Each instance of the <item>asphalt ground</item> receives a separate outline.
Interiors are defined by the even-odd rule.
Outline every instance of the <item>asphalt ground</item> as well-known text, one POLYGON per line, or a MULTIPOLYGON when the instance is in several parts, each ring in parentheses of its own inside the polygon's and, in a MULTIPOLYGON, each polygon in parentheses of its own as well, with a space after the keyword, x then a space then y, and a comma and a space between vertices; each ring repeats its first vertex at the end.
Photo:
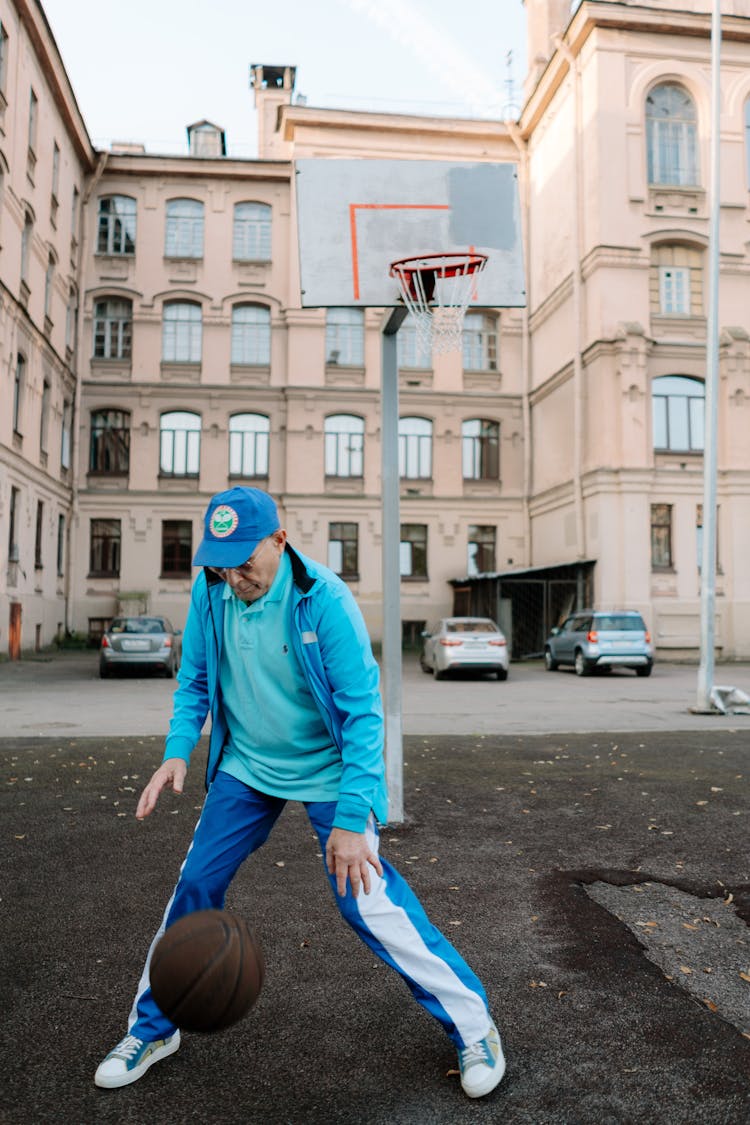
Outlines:
POLYGON ((258 1005, 242 1023, 215 1036, 185 1035, 181 1049, 129 1088, 103 1092, 92 1085, 97 1063, 122 1034, 142 962, 188 845, 203 795, 201 766, 191 770, 184 795, 167 794, 152 818, 140 824, 132 818, 140 788, 162 757, 162 737, 6 737, 0 741, 0 863, 4 923, 0 952, 3 1125, 180 1125, 186 1121, 227 1125, 386 1125, 485 1123, 595 1125, 634 1123, 740 1125, 750 1120, 750 958, 750 879, 747 733, 738 724, 685 732, 408 736, 405 741, 405 824, 383 830, 383 852, 406 874, 433 920, 449 935, 485 983, 508 1055, 508 1076, 490 1097, 472 1102, 460 1091, 453 1049, 438 1025, 415 1004, 399 979, 362 945, 341 921, 323 877, 317 846, 300 805, 289 805, 265 847, 248 861, 231 888, 227 905, 256 925, 264 945, 268 975, 258 1005))

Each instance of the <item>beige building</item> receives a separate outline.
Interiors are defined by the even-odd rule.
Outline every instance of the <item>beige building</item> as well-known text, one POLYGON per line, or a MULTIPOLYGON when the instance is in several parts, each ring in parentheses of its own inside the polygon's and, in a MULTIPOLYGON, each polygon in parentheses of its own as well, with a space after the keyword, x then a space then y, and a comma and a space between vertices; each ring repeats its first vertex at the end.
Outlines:
MULTIPOLYGON (((120 607, 146 607, 184 623, 202 512, 211 493, 236 483, 259 484, 276 496, 293 542, 340 572, 351 585, 375 638, 380 636, 380 311, 301 309, 291 182, 296 157, 373 157, 518 162, 521 182, 530 307, 469 314, 461 353, 424 357, 407 322, 399 334, 402 504, 402 615, 407 636, 455 606, 495 612, 512 634, 516 657, 539 651, 545 630, 576 602, 641 609, 662 655, 697 651, 706 321, 710 23, 710 0, 652 4, 528 0, 529 64, 522 116, 510 123, 321 110, 293 104, 294 68, 252 67, 259 126, 259 160, 227 159, 221 128, 203 120, 189 127, 190 155, 176 159, 124 148, 93 154, 40 10, 0 0, 6 59, 25 42, 21 10, 47 33, 48 58, 22 48, 44 78, 37 96, 70 106, 57 141, 52 110, 45 115, 50 178, 57 159, 83 204, 79 229, 37 234, 36 340, 39 405, 24 423, 23 445, 0 413, 0 544, 12 544, 21 561, 34 557, 36 504, 42 502, 42 559, 35 581, 12 559, 0 573, 0 646, 14 605, 21 605, 23 647, 51 641, 59 625, 94 636, 120 607), (39 448, 46 355, 56 422, 50 429, 47 470, 39 448), (46 337, 43 302, 50 247, 57 257, 52 283, 59 308, 46 337), (59 317, 80 292, 78 359, 59 317), (61 465, 67 402, 75 412, 70 465, 61 465), (54 576, 56 537, 71 526, 71 543, 54 576), (72 236, 81 260, 76 269, 56 265, 72 236)), ((750 2, 723 4, 720 419, 717 644, 727 658, 750 657, 750 580, 741 560, 748 552, 750 458, 746 439, 750 365, 749 277, 750 2)), ((4 197, 2 223, 4 401, 13 402, 15 338, 26 319, 20 262, 25 202, 34 204, 35 225, 48 206, 29 196, 25 124, 17 113, 7 134, 16 202, 4 197), (9 224, 15 231, 17 258, 10 256, 9 224)), ((10 69, 12 100, 22 103, 24 82, 10 69)))

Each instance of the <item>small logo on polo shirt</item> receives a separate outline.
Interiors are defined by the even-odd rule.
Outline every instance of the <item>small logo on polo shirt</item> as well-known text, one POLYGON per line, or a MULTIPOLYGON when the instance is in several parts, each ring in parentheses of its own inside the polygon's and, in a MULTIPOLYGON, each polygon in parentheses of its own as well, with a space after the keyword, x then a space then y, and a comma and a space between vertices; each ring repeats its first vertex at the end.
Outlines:
POLYGON ((231 507, 227 505, 221 505, 216 508, 211 517, 209 526, 211 534, 215 537, 221 539, 225 538, 231 535, 239 524, 239 518, 237 512, 231 507))

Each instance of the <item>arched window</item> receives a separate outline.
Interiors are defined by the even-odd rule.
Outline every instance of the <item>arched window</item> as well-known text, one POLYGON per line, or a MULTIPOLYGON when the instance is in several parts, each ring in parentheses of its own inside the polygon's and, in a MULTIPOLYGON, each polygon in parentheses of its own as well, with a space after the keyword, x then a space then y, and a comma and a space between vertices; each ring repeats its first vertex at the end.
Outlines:
POLYGON ((260 477, 267 478, 268 472, 270 423, 267 416, 253 413, 233 414, 229 420, 229 473, 231 477, 260 477))
POLYGON ((202 311, 200 305, 192 302, 175 301, 164 304, 163 321, 163 336, 162 359, 168 363, 200 363, 202 348, 202 311))
POLYGON ((326 315, 326 363, 350 366, 362 366, 364 362, 364 313, 362 309, 352 308, 330 308, 326 315))
POLYGON ((499 476, 499 426, 498 422, 482 419, 467 419, 462 424, 462 471, 464 480, 497 480, 499 476))
POLYGON ((324 423, 325 447, 325 474, 329 477, 363 477, 364 421, 361 417, 343 414, 327 416, 324 423))
POLYGON ((705 388, 702 380, 684 376, 663 376, 653 380, 652 391, 654 448, 658 451, 701 452, 704 447, 704 410, 705 388))
POLYGON ((270 311, 267 307, 253 304, 234 305, 232 312, 231 335, 231 363, 237 365, 269 366, 270 362, 271 330, 270 311))
POLYGON ((91 422, 89 472, 103 474, 120 475, 128 473, 129 468, 130 425, 130 412, 116 409, 107 409, 91 412, 91 422))
POLYGON ((266 204, 250 202, 243 202, 235 204, 234 211, 233 236, 233 260, 238 261, 269 261, 271 257, 272 208, 266 204))
POLYGON ((403 368, 430 368, 432 364, 432 350, 423 346, 418 336, 415 322, 409 314, 403 322, 397 334, 397 347, 398 367, 403 368))
POLYGON ((204 204, 195 200, 182 198, 166 201, 166 231, 165 258, 203 258, 204 218, 204 204))
MULTIPOLYGON (((136 200, 126 196, 112 195, 99 198, 97 238, 97 253, 105 255, 133 255, 135 251, 136 219, 136 200)), ((77 196, 73 200, 77 205, 77 196)))
POLYGON ((162 414, 160 418, 160 476, 197 476, 199 472, 200 442, 201 420, 199 415, 191 412, 176 411, 162 414))
POLYGON ((495 316, 477 312, 469 312, 465 316, 462 337, 463 366, 465 370, 478 371, 497 371, 497 322, 495 316))
POLYGON ((127 359, 131 358, 132 332, 132 303, 129 299, 106 298, 94 303, 94 354, 95 358, 118 359, 127 359))
POLYGON ((675 83, 665 83, 653 88, 647 98, 646 111, 648 178, 650 185, 695 186, 699 183, 696 110, 691 96, 683 87, 675 83))
POLYGON ((399 421, 399 474, 402 479, 427 479, 431 477, 432 432, 433 428, 430 420, 417 417, 402 417, 399 421))

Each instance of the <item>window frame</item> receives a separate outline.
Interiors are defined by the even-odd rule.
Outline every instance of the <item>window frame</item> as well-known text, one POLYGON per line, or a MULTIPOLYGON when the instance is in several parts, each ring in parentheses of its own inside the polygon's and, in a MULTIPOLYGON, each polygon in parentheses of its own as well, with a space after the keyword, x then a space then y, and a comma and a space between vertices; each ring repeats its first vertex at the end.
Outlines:
POLYGON ((469 525, 467 529, 467 576, 474 577, 480 574, 496 573, 497 568, 496 564, 497 546, 497 529, 495 525, 469 525), (479 566, 477 559, 487 562, 488 565, 479 566), (472 546, 476 547, 476 552, 472 555, 472 546))
POLYGON ((692 376, 680 375, 666 375, 653 378, 651 385, 653 443, 654 453, 703 454, 705 437, 705 382, 692 376), (679 424, 678 407, 685 402, 683 426, 687 436, 687 444, 672 443, 670 430, 679 424), (659 394, 658 387, 668 379, 685 381, 686 391, 680 394, 675 388, 659 394), (702 387, 702 394, 687 394, 687 385, 702 387), (658 438, 663 431, 665 438, 665 444, 657 444, 658 438), (693 408, 692 403, 700 403, 701 411, 699 416, 697 408, 693 408), (693 428, 697 432, 695 442, 693 438, 693 428))
POLYGON ((198 479, 200 474, 200 464, 202 421, 200 413, 191 411, 165 411, 160 414, 159 423, 159 477, 174 479, 198 479), (197 421, 197 426, 164 425, 165 419, 184 419, 191 418, 197 421), (180 468, 174 467, 179 460, 180 468), (183 439, 177 435, 186 435, 183 439), (196 435, 192 441, 190 435, 196 435))
POLYGON ((700 162, 697 107, 693 96, 682 83, 673 81, 662 81, 656 83, 647 94, 645 108, 648 184, 653 187, 678 187, 695 188, 700 186, 700 162), (676 102, 676 91, 682 96, 685 113, 680 114, 679 107, 672 107, 671 111, 660 114, 655 102, 658 94, 664 101, 665 95, 676 102))
POLYGON ((481 418, 469 418, 463 420, 461 426, 461 437, 462 477, 464 481, 498 481, 500 477, 500 423, 493 419, 481 418), (470 426, 476 426, 479 432, 473 435, 467 431, 470 426))
POLYGON ((231 312, 231 354, 230 361, 233 366, 260 367, 269 367, 271 360, 271 312, 269 307, 258 303, 245 301, 233 305, 231 312), (257 315, 250 316, 251 312, 257 315))
POLYGON ((363 309, 344 307, 333 307, 326 310, 326 324, 325 347, 327 365, 362 368, 364 363, 365 326, 363 309))
POLYGON ((164 519, 161 522, 161 567, 160 578, 167 579, 181 579, 190 578, 192 571, 192 563, 193 549, 192 545, 193 529, 192 520, 164 519))
POLYGON ((120 519, 93 517, 90 519, 89 536, 89 577, 119 578, 121 569, 122 529, 122 523, 120 519), (101 564, 96 567, 95 563, 101 564))
POLYGON ((356 414, 337 413, 326 416, 323 423, 324 439, 324 471, 327 479, 351 479, 362 480, 364 476, 364 456, 365 422, 364 418, 356 414))
POLYGON ((424 417, 407 415, 399 418, 398 437, 399 480, 432 480, 432 471, 434 426, 432 420, 424 417), (403 423, 424 423, 430 432, 404 432, 403 423))
POLYGON ((228 425, 229 441, 229 479, 268 479, 269 471, 270 429, 270 417, 259 413, 246 411, 233 413, 230 417, 228 425), (258 425, 255 429, 251 426, 244 428, 234 424, 241 419, 252 419, 265 423, 265 427, 258 425))
POLYGON ((498 341, 499 337, 497 316, 476 311, 470 311, 465 314, 462 332, 462 362, 464 371, 498 372, 498 341), (477 322, 479 327, 472 327, 477 322))
MULTIPOLYGON (((113 193, 109 195, 99 197, 97 212, 97 245, 96 254, 100 256, 123 257, 134 257, 136 249, 137 217, 137 200, 133 197, 113 193), (104 204, 114 204, 114 209, 105 208, 104 204)), ((72 238, 77 238, 74 230, 72 238)))
POLYGON ((234 204, 232 239, 232 254, 234 262, 267 262, 272 260, 272 240, 273 218, 271 205, 257 201, 239 201, 234 204), (248 214, 243 216, 238 213, 241 208, 248 209, 248 214), (250 214, 250 209, 255 209, 257 214, 250 214))
MULTIPOLYGON (((402 523, 400 527, 399 569, 401 580, 429 581, 428 564, 428 524, 402 523), (420 548, 422 555, 422 570, 417 570, 415 564, 415 548, 420 548), (410 531, 415 533, 419 530, 420 534, 408 535, 410 531), (409 569, 404 568, 406 563, 409 569), (408 554, 408 564, 406 558, 408 554), (408 547, 408 551, 404 549, 408 547)), ((421 560, 417 560, 418 567, 421 560)))
POLYGON ((88 473, 100 476, 125 476, 129 474, 131 423, 131 411, 114 408, 101 408, 90 412, 89 462, 88 473))
POLYGON ((132 359, 132 343, 133 303, 131 299, 120 297, 104 297, 94 302, 93 331, 93 359, 128 361, 132 359), (122 306, 122 311, 118 313, 111 311, 117 306, 122 306))
POLYGON ((661 503, 651 503, 650 508, 651 546, 651 570, 657 572, 670 572, 674 570, 673 542, 673 505, 661 503))
POLYGON ((333 521, 328 523, 328 567, 344 581, 359 581, 359 524, 354 521, 333 521), (337 567, 337 560, 332 557, 332 546, 339 546, 341 557, 341 566, 337 567))
POLYGON ((199 302, 179 299, 164 301, 162 312, 162 362, 166 364, 193 364, 198 365, 202 363, 202 306, 199 302), (180 315, 188 311, 196 310, 194 315, 180 315))
POLYGON ((176 197, 165 201, 165 234, 164 259, 193 260, 201 260, 204 256, 205 222, 205 205, 202 201, 189 197, 176 197))

